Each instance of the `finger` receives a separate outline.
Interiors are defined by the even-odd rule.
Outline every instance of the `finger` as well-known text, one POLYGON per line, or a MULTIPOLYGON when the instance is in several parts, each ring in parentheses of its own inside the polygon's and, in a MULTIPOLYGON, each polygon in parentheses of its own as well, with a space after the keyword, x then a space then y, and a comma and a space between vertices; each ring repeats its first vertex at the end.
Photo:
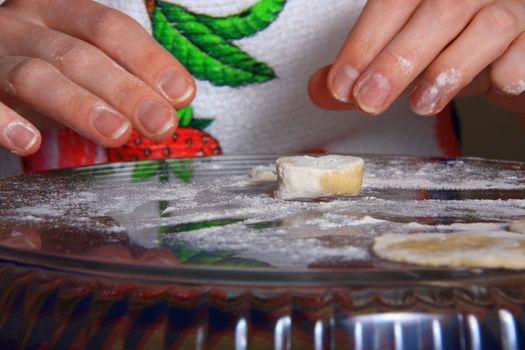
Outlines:
POLYGON ((348 36, 329 72, 327 82, 330 91, 334 98, 342 102, 349 102, 352 98, 352 88, 359 75, 392 39, 405 24, 422 0, 413 0, 403 1, 401 6, 399 1, 369 0, 366 4, 360 16, 348 36))
POLYGON ((39 149, 41 142, 41 136, 38 130, 26 120, 5 105, 0 102, 0 146, 1 146, 19 155, 24 156, 30 155, 39 149))
POLYGON ((167 101, 146 84, 119 66, 99 49, 85 42, 65 34, 29 23, 6 19, 11 22, 6 28, 4 35, 0 39, 0 43, 11 55, 33 57, 40 58, 52 64, 73 82, 105 100, 131 120, 135 129, 145 136, 153 140, 160 141, 172 135, 175 130, 177 122, 176 111, 167 101))
POLYGON ((483 2, 488 0, 467 0, 458 2, 454 0, 426 0, 421 5, 407 24, 368 67, 362 74, 354 86, 353 94, 359 108, 370 114, 378 114, 384 111, 434 59, 467 25, 471 17, 476 13, 483 2))
POLYGON ((309 80, 308 85, 308 93, 311 100, 314 104, 323 109, 332 110, 346 110, 351 109, 354 107, 352 103, 345 103, 335 99, 331 93, 328 89, 326 83, 330 68, 330 66, 326 66, 313 73, 309 80))
POLYGON ((145 82, 169 100, 174 106, 178 108, 190 103, 194 96, 196 89, 194 80, 182 65, 167 51, 152 38, 135 20, 121 12, 104 6, 90 0, 76 0, 73 7, 70 1, 56 0, 31 1, 31 6, 35 8, 35 15, 50 28, 66 33, 89 42, 101 49, 121 66, 145 82))
POLYGON ((459 37, 445 50, 439 56, 422 75, 411 98, 412 109, 417 113, 423 115, 432 115, 437 113, 449 103, 451 99, 473 80, 476 76, 506 51, 509 46, 522 30, 525 22, 525 14, 522 19, 516 14, 524 11, 519 9, 513 9, 511 2, 498 2, 487 6, 479 12, 459 37))
POLYGON ((131 132, 131 125, 127 118, 99 98, 70 81, 54 67, 46 62, 39 59, 13 56, 0 57, 0 81, 6 82, 0 85, 0 89, 3 93, 12 95, 27 104, 98 143, 107 147, 114 147, 122 145, 128 139, 131 132))
POLYGON ((29 106, 21 103, 16 105, 13 109, 14 110, 35 126, 38 130, 43 131, 59 128, 63 126, 58 122, 39 112, 29 106))
POLYGON ((490 71, 490 79, 493 88, 487 91, 487 97, 496 104, 516 113, 523 114, 525 108, 525 33, 522 33, 513 43, 507 51, 497 60, 492 65, 490 71))
POLYGON ((34 126, 40 131, 43 131, 51 129, 55 129, 61 127, 61 124, 55 120, 49 117, 34 109, 13 96, 7 95, 0 90, 0 100, 8 107, 20 115, 34 126))
POLYGON ((517 96, 523 94, 525 91, 525 32, 522 32, 513 42, 503 55, 492 64, 490 72, 490 79, 496 89, 510 96, 517 96))

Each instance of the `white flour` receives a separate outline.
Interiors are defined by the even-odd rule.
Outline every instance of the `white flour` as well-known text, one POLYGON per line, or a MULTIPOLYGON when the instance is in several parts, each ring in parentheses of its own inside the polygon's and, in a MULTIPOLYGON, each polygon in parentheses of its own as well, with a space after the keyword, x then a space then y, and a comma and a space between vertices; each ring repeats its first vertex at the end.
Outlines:
POLYGON ((505 87, 503 90, 505 93, 513 96, 517 96, 525 92, 525 80, 521 80, 517 82, 516 82, 505 87))
POLYGON ((272 166, 260 167, 269 160, 265 158, 247 164, 237 161, 208 163, 200 162, 194 163, 194 183, 171 182, 165 185, 157 183, 157 176, 146 182, 134 182, 122 177, 96 177, 91 186, 77 185, 73 189, 45 181, 26 184, 28 193, 36 193, 46 185, 45 195, 15 199, 13 209, 0 209, 0 216, 19 223, 38 224, 47 223, 77 227, 81 233, 87 228, 104 233, 125 233, 133 243, 148 248, 177 243, 200 250, 233 252, 238 257, 253 259, 276 266, 304 266, 333 259, 362 260, 370 258, 369 247, 374 237, 387 233, 479 231, 505 231, 511 221, 525 217, 525 198, 511 199, 498 199, 500 195, 516 196, 525 191, 525 180, 521 168, 511 166, 492 168, 483 163, 457 161, 428 163, 421 160, 405 161, 390 160, 387 165, 380 161, 366 162, 363 193, 360 197, 321 202, 276 201, 271 195, 275 185, 272 166), (206 222, 232 219, 222 226, 206 227, 206 222), (205 223, 200 229, 190 224, 205 223), (265 174, 262 178, 253 174, 265 174), (259 167, 248 176, 254 167, 259 167), (441 198, 442 193, 450 197, 441 198))

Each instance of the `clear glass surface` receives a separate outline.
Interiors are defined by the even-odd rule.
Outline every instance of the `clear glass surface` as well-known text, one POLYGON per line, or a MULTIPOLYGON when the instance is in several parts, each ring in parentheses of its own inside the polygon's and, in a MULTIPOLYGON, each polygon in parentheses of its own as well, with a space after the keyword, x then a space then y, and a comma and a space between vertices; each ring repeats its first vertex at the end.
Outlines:
POLYGON ((61 348, 269 349, 520 349, 525 347, 525 274, 521 270, 432 268, 381 260, 369 250, 375 236, 387 233, 455 232, 472 230, 505 231, 512 220, 525 218, 525 163, 492 160, 367 156, 362 194, 356 197, 287 202, 274 199, 271 168, 277 156, 244 157, 240 156, 101 165, 0 179, 0 348, 61 348))

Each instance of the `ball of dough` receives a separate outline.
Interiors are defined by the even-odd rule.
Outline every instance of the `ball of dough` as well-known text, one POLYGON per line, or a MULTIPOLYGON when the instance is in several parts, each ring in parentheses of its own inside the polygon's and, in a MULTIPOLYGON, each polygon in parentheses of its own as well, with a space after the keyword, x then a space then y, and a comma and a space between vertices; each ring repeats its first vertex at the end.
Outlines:
POLYGON ((362 158, 349 156, 329 155, 328 156, 316 157, 306 156, 284 157, 277 160, 278 187, 274 194, 276 198, 288 200, 293 199, 303 199, 336 196, 353 196, 360 193, 362 182, 364 162, 362 158))

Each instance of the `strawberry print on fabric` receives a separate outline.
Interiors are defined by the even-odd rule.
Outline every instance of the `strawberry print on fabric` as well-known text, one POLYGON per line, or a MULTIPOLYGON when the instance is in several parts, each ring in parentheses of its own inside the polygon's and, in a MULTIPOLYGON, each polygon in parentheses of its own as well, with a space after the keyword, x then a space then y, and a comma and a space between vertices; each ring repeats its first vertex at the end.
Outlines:
MULTIPOLYGON (((182 63, 195 78, 208 81, 217 86, 226 86, 238 88, 246 85, 265 82, 275 78, 275 73, 268 65, 255 59, 235 45, 232 41, 253 35, 266 28, 273 22, 284 7, 285 0, 262 0, 241 12, 224 17, 216 17, 193 13, 181 6, 170 2, 155 0, 147 0, 146 5, 151 18, 154 37, 182 63)), ((171 158, 212 156, 223 154, 218 140, 203 130, 213 123, 213 119, 194 119, 192 105, 179 110, 179 127, 171 139, 161 142, 153 142, 141 136, 134 131, 129 141, 123 147, 108 150, 109 162, 171 158)))
POLYGON ((188 106, 178 111, 179 117, 179 126, 173 136, 169 139, 162 142, 155 142, 148 139, 133 130, 132 135, 126 144, 121 147, 114 149, 108 149, 108 158, 110 162, 146 160, 160 159, 178 157, 183 158, 221 155, 222 151, 217 140, 207 133, 202 130, 212 123, 214 119, 194 119, 192 107, 188 106))

